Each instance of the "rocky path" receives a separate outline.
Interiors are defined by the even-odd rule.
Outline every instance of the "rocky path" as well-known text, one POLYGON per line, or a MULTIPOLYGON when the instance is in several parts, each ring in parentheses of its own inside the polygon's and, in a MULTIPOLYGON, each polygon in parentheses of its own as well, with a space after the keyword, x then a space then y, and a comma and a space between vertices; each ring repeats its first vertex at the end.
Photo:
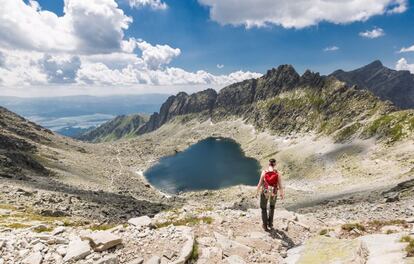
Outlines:
MULTIPOLYGON (((98 264, 177 263, 347 263, 371 263, 375 264, 404 263, 412 263, 412 258, 408 258, 406 249, 414 238, 414 219, 410 218, 389 220, 347 222, 335 217, 321 219, 320 215, 310 212, 299 214, 278 207, 275 216, 275 228, 269 232, 261 230, 260 209, 240 210, 226 204, 217 204, 209 207, 193 201, 182 207, 162 211, 152 216, 140 216, 122 220, 117 223, 108 223, 79 216, 59 215, 51 216, 17 204, 0 204, 0 263, 5 264, 19 263, 28 264, 55 264, 63 263, 98 264)), ((10 194, 37 200, 38 196, 25 189, 15 190, 9 189, 10 194)), ((52 201, 53 197, 49 196, 44 202, 44 206, 52 201)))

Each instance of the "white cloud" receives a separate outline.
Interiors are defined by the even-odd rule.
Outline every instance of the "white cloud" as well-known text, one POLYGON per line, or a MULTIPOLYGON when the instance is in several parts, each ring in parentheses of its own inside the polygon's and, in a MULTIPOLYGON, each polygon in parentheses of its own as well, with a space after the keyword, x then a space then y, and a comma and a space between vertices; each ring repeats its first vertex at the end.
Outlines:
POLYGON ((325 53, 326 52, 330 52, 339 50, 339 47, 335 46, 331 46, 324 48, 325 53))
POLYGON ((218 64, 215 66, 219 69, 225 68, 224 67, 224 65, 222 64, 218 64))
POLYGON ((414 62, 413 64, 409 64, 405 58, 401 58, 401 59, 397 61, 396 66, 396 70, 407 70, 414 74, 414 62))
POLYGON ((148 68, 153 70, 159 68, 163 65, 169 64, 172 59, 180 55, 181 53, 180 49, 171 47, 167 45, 156 45, 154 46, 144 41, 138 41, 136 44, 138 48, 142 51, 142 58, 145 63, 148 67, 148 68))
POLYGON ((59 17, 55 13, 41 9, 39 5, 36 1, 30 1, 30 4, 26 4, 21 0, 2 0, 0 3, 0 46, 17 49, 55 52, 105 53, 120 50, 124 35, 123 30, 127 29, 132 20, 119 8, 114 0, 66 0, 64 3, 64 15, 59 17))
POLYGON ((123 91, 133 90, 139 87, 158 89, 163 86, 164 92, 169 87, 173 90, 189 86, 201 88, 212 87, 218 88, 231 83, 262 76, 258 73, 239 71, 225 75, 214 75, 205 71, 189 71, 176 67, 169 66, 173 59, 181 55, 181 50, 170 46, 157 44, 153 45, 143 40, 133 38, 125 39, 124 32, 132 21, 117 5, 114 0, 64 0, 64 15, 59 17, 52 12, 42 10, 38 2, 32 0, 27 5, 21 0, 2 0, 0 6, 0 95, 29 95, 26 91, 30 91, 36 95, 47 95, 61 92, 67 94, 78 90, 88 94, 87 90, 99 93, 98 87, 105 87, 106 94, 111 88, 115 94, 121 86, 123 91))
POLYGON ((162 0, 129 0, 129 3, 132 8, 136 7, 137 8, 145 7, 147 6, 155 10, 164 10, 168 8, 167 4, 166 3, 161 1, 162 0))
POLYGON ((47 78, 49 83, 74 83, 78 71, 81 65, 80 57, 76 56, 54 56, 47 54, 46 53, 42 59, 39 62, 43 70, 43 72, 47 74, 47 78))
POLYGON ((228 24, 237 26, 242 25, 248 28, 253 27, 261 27, 269 25, 278 25, 287 28, 302 28, 318 24, 323 21, 338 24, 344 24, 359 21, 365 21, 371 17, 376 15, 397 13, 401 13, 407 10, 408 0, 303 0, 298 0, 294 1, 290 0, 197 0, 202 4, 210 8, 210 18, 215 21, 224 25, 228 24))
POLYGON ((385 35, 385 33, 383 29, 381 28, 373 28, 375 29, 364 31, 365 32, 361 32, 358 34, 362 37, 373 39, 381 37, 385 35))
POLYGON ((414 52, 414 45, 413 45, 409 47, 405 47, 401 48, 399 52, 401 53, 410 52, 414 52))

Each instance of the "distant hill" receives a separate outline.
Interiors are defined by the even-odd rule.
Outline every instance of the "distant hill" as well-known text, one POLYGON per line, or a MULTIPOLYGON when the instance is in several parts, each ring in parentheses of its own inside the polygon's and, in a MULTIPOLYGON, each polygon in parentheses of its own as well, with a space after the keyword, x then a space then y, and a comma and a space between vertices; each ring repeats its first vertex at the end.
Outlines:
POLYGON ((397 106, 403 109, 414 108, 414 74, 412 74, 408 71, 398 71, 387 68, 381 62, 377 60, 361 68, 347 72, 342 70, 338 70, 332 73, 331 75, 342 81, 344 81, 352 85, 357 85, 357 89, 366 89, 372 92, 377 96, 384 100, 388 100, 392 102, 397 106))
POLYGON ((130 136, 136 135, 139 128, 140 128, 148 121, 148 117, 137 114, 133 115, 122 115, 115 118, 101 125, 95 129, 93 129, 76 137, 77 138, 84 141, 95 142, 100 142, 111 141, 130 136))

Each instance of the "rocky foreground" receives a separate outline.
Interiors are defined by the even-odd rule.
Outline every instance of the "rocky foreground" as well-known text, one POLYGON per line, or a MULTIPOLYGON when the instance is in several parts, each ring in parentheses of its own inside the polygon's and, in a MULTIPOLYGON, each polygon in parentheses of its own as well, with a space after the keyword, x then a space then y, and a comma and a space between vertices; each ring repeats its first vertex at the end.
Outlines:
POLYGON ((68 203, 69 199, 64 199, 48 191, 41 191, 3 186, 0 207, 0 263, 46 264, 57 263, 91 263, 105 264, 126 263, 130 264, 145 263, 376 263, 414 263, 414 205, 413 194, 414 182, 408 181, 388 190, 378 193, 374 192, 362 199, 362 194, 355 194, 299 208, 295 212, 286 210, 280 201, 275 216, 275 228, 268 233, 261 229, 260 210, 255 206, 254 189, 249 187, 240 187, 239 199, 208 205, 202 199, 215 200, 216 192, 187 193, 188 204, 164 210, 154 215, 146 215, 113 222, 88 217, 89 210, 85 209, 85 217, 68 214, 72 205, 79 209, 79 202, 72 201, 73 205, 68 203), (32 200, 32 205, 42 204, 41 208, 25 206, 28 199, 32 200), (195 194, 202 198, 190 200, 195 194))

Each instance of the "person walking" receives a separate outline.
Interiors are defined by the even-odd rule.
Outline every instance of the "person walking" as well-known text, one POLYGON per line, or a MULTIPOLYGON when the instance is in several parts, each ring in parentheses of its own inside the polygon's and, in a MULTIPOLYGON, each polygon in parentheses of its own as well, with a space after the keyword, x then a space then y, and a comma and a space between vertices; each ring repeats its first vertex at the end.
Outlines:
POLYGON ((275 207, 277 196, 279 190, 281 200, 285 199, 284 198, 284 191, 282 183, 281 175, 276 169, 276 160, 272 158, 269 161, 268 168, 262 171, 259 182, 257 188, 256 197, 260 192, 260 203, 261 213, 263 225, 263 229, 266 231, 273 228, 273 222, 275 207), (269 213, 267 215, 267 206, 268 202, 270 206, 269 213))

